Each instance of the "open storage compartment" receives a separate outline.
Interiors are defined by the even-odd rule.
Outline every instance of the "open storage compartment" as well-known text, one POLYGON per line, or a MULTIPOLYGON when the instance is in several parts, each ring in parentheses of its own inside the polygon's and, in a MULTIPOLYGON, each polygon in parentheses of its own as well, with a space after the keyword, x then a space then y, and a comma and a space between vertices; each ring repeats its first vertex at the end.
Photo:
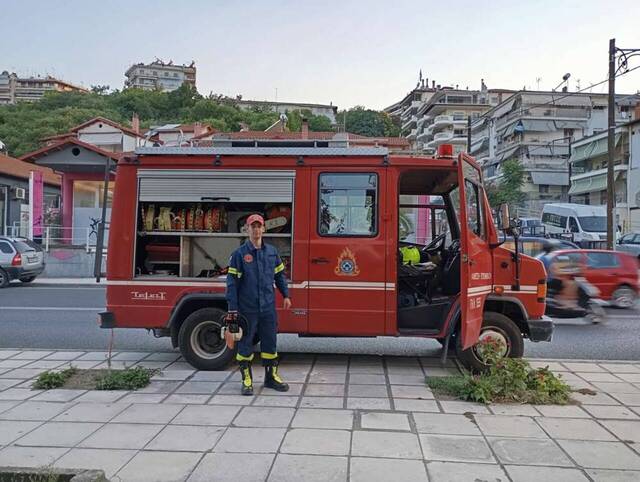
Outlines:
POLYGON ((293 225, 294 171, 285 171, 140 169, 138 173, 138 213, 134 272, 136 277, 185 278, 213 278, 225 275, 231 253, 246 240, 247 236, 243 228, 249 214, 260 213, 265 219, 265 241, 277 248, 285 265, 287 277, 290 277, 290 267, 293 225))

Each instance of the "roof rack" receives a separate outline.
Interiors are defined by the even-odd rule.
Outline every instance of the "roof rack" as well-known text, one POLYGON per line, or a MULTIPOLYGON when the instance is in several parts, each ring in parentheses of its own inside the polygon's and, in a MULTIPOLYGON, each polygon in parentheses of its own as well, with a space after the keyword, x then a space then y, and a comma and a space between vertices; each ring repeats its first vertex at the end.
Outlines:
POLYGON ((226 146, 202 147, 137 147, 134 153, 138 155, 173 155, 232 156, 321 156, 327 157, 340 156, 388 156, 388 149, 384 147, 352 147, 344 146, 336 147, 329 141, 233 141, 226 146))

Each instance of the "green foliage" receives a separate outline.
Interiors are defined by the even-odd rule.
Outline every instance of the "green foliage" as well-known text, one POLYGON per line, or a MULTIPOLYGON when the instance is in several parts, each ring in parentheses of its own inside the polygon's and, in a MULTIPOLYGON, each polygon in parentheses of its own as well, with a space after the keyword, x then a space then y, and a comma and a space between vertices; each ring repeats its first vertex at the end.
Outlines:
POLYGON ((368 109, 362 106, 357 106, 352 108, 338 113, 338 124, 346 124, 346 132, 373 137, 397 137, 400 133, 400 127, 396 125, 388 114, 368 109))
MULTIPOLYGON (((237 107, 234 100, 218 95, 202 96, 191 86, 185 84, 171 92, 151 91, 136 89, 116 90, 110 91, 109 86, 98 85, 93 86, 90 93, 66 92, 48 92, 39 102, 0 106, 0 138, 6 145, 10 156, 18 157, 41 147, 43 138, 67 132, 73 127, 100 115, 129 127, 133 113, 138 114, 142 128, 170 123, 188 123, 199 122, 208 124, 221 131, 238 131, 244 125, 253 130, 264 130, 279 119, 279 114, 270 110, 270 106, 257 106, 246 111, 237 107)), ((303 117, 308 118, 310 131, 331 131, 333 127, 326 117, 313 115, 309 110, 286 112, 289 119, 287 128, 291 131, 300 131, 303 117)), ((387 124, 394 127, 388 116, 372 111, 366 111, 368 116, 381 117, 382 130, 388 129, 387 124)))
POLYGON ((46 371, 40 374, 33 385, 33 389, 42 389, 47 390, 62 387, 69 378, 77 372, 76 367, 71 367, 60 372, 46 371))
POLYGON ((147 369, 139 366, 117 371, 111 371, 104 376, 98 379, 96 385, 96 390, 136 390, 145 387, 150 383, 150 379, 157 370, 147 369))
POLYGON ((504 345, 497 340, 489 338, 480 342, 482 346, 478 353, 488 366, 488 371, 477 375, 466 375, 428 379, 427 384, 436 392, 455 396, 462 399, 482 403, 501 402, 541 404, 565 404, 569 402, 570 388, 560 377, 553 374, 547 367, 538 369, 532 369, 526 360, 503 357, 504 345))
POLYGON ((525 196, 521 190, 524 183, 525 172, 523 167, 517 159, 510 159, 503 162, 501 168, 502 175, 497 183, 493 183, 487 186, 487 194, 490 204, 495 208, 501 204, 505 203, 511 206, 517 204, 523 200, 525 196))

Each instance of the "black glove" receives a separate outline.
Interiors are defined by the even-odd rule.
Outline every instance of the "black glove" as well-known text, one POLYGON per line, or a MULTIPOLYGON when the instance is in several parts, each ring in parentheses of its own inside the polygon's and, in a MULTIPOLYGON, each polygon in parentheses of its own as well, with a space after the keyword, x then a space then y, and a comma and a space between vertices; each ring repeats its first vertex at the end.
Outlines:
POLYGON ((236 311, 230 311, 225 318, 225 321, 228 327, 229 332, 234 333, 238 333, 239 331, 238 314, 236 311))

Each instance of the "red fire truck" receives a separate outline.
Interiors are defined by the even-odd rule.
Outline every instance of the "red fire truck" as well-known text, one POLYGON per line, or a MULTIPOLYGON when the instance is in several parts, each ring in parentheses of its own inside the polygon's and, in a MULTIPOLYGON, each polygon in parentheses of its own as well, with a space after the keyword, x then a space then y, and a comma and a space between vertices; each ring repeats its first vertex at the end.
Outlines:
POLYGON ((143 147, 119 162, 112 205, 107 266, 107 310, 99 315, 102 328, 146 328, 159 337, 166 335, 194 367, 204 370, 222 369, 234 356, 221 335, 225 311, 225 273, 230 253, 245 240, 244 223, 249 213, 262 213, 266 220, 265 241, 276 246, 286 266, 293 308, 279 311, 279 332, 310 336, 345 337, 408 336, 435 338, 443 344, 443 360, 450 346, 465 365, 476 370, 483 367, 475 347, 480 339, 490 336, 501 338, 506 346, 505 356, 523 356, 523 339, 550 341, 553 329, 552 321, 544 316, 546 284, 544 266, 535 259, 503 249, 484 190, 479 166, 466 154, 452 156, 452 146, 442 146, 437 157, 393 156, 382 147, 356 148, 328 142, 234 142, 219 147, 143 147), (413 262, 403 263, 405 249, 413 251, 413 262))

